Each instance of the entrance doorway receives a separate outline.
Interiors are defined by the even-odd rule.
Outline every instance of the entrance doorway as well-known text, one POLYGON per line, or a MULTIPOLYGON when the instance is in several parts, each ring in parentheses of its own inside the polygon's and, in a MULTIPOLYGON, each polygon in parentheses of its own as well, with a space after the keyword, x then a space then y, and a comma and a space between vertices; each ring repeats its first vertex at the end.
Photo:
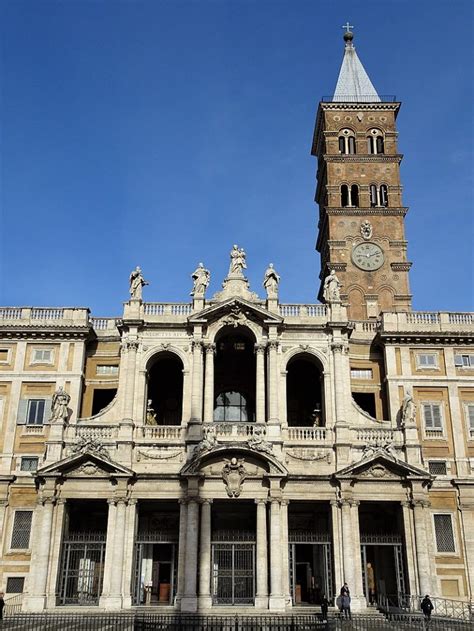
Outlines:
POLYGON ((211 588, 212 602, 216 605, 253 605, 255 598, 255 567, 256 535, 255 531, 256 517, 256 508, 254 503, 241 501, 237 502, 215 501, 212 506, 211 552, 212 556, 211 588))

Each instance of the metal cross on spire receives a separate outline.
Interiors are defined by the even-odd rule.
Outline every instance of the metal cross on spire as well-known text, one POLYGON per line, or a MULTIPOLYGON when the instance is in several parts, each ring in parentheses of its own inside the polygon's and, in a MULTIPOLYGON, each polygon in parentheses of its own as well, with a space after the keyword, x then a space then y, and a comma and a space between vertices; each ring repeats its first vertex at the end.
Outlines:
POLYGON ((345 22, 347 23, 340 28, 346 28, 346 32, 350 32, 354 27, 354 26, 349 24, 349 22, 345 22))

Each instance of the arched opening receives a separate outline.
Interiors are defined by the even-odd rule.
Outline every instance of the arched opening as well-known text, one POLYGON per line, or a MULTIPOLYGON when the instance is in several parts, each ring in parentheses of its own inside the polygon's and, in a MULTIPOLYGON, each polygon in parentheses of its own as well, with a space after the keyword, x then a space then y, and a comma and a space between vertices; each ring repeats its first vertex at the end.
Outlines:
POLYGON ((183 384, 183 365, 181 359, 175 355, 170 353, 162 353, 157 356, 155 361, 148 372, 147 409, 146 420, 147 424, 170 425, 180 425, 182 418, 183 384))
POLYGON ((378 194, 377 187, 375 184, 371 184, 370 187, 370 206, 375 208, 378 204, 378 194))
POLYGON ((349 204, 349 190, 347 185, 343 184, 341 187, 341 207, 347 207, 349 204))
POLYGON ((354 207, 359 207, 359 190, 358 185, 354 184, 351 187, 351 205, 354 207))
POLYGON ((287 368, 287 421, 289 426, 317 427, 325 425, 325 420, 323 400, 323 377, 321 368, 313 357, 308 355, 298 355, 289 361, 287 368))
POLYGON ((388 192, 387 185, 383 184, 380 187, 380 205, 384 207, 388 207, 388 192))
POLYGON ((352 130, 348 129, 345 129, 340 132, 341 135, 338 138, 338 145, 340 154, 356 154, 356 148, 355 139, 352 130))
POLYGON ((236 329, 227 329, 216 339, 216 352, 214 364, 214 420, 218 422, 255 422, 255 404, 256 360, 254 350, 255 339, 246 329, 240 327, 236 329))

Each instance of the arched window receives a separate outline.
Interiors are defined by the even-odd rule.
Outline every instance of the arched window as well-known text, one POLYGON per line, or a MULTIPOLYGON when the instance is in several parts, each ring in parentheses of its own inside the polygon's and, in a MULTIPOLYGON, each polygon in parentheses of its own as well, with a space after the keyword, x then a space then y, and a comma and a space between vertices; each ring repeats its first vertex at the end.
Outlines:
POLYGON ((287 368, 287 421, 289 426, 303 426, 310 427, 325 426, 323 391, 323 371, 313 357, 302 354, 291 359, 287 368))
POLYGON ((352 130, 348 129, 342 129, 340 133, 338 140, 339 144, 339 153, 344 154, 356 154, 356 147, 354 134, 352 130))
POLYGON ((350 205, 354 207, 359 207, 359 189, 357 185, 353 184, 351 187, 351 203, 350 205))
POLYGON ((181 359, 175 355, 166 352, 158 354, 148 372, 147 397, 147 414, 151 414, 150 424, 167 425, 180 425, 182 418, 183 392, 183 365, 181 359))
POLYGON ((384 207, 388 207, 388 192, 387 185, 383 184, 380 187, 380 205, 384 207))
POLYGON ((367 137, 367 141, 368 151, 369 154, 384 154, 384 140, 383 135, 381 131, 377 129, 371 129, 367 137))
POLYGON ((218 395, 214 411, 214 421, 220 421, 247 422, 248 420, 247 402, 244 396, 238 392, 231 391, 229 392, 224 392, 218 395))
POLYGON ((371 184, 370 187, 370 206, 375 208, 378 204, 378 194, 377 188, 375 184, 371 184))
POLYGON ((344 185, 341 186, 341 205, 342 207, 346 207, 350 205, 349 202, 349 191, 348 186, 344 184, 344 185))

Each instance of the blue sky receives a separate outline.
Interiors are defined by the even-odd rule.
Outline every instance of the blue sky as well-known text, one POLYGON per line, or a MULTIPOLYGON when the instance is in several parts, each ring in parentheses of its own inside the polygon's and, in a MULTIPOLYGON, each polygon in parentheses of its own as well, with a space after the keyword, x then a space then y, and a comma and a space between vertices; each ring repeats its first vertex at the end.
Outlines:
POLYGON ((246 248, 250 286, 263 296, 262 276, 270 260, 281 275, 280 297, 283 302, 316 302, 320 256, 315 251, 317 208, 314 203, 316 160, 309 154, 318 99, 333 92, 343 55, 342 25, 348 20, 354 25, 356 49, 379 94, 395 94, 403 103, 398 119, 405 205, 410 207, 406 222, 415 310, 473 310, 473 215, 472 2, 468 0, 372 0, 344 2, 289 0, 61 0, 4 0, 0 2, 1 76, 1 235, 0 302, 5 305, 88 306, 95 315, 119 315, 128 294, 128 272, 139 263, 150 286, 143 291, 147 301, 189 301, 192 271, 200 260, 212 271, 210 294, 218 290, 228 268, 230 248, 234 242, 246 248))

